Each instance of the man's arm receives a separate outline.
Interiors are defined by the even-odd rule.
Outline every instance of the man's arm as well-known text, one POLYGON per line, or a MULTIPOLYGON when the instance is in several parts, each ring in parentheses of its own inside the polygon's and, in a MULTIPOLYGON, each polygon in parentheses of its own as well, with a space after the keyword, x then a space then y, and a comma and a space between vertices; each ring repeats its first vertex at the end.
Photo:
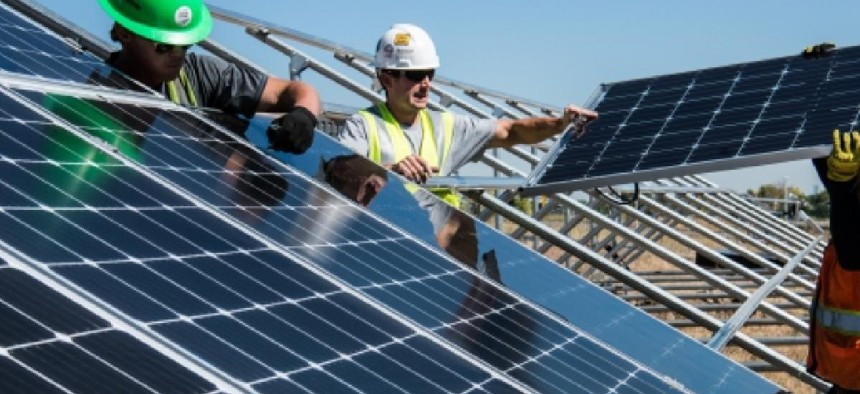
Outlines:
POLYGON ((495 133, 488 146, 492 148, 499 147, 509 147, 519 144, 532 144, 540 142, 560 133, 575 119, 582 123, 577 127, 582 127, 598 118, 598 113, 573 105, 567 105, 562 116, 557 118, 547 117, 539 117, 514 120, 504 119, 497 121, 495 133))
POLYGON ((309 84, 299 81, 286 80, 270 76, 265 85, 258 104, 257 112, 288 112, 296 107, 301 107, 305 108, 315 116, 319 115, 321 108, 318 92, 309 84))
POLYGON ((860 135, 853 133, 840 133, 837 129, 834 133, 834 148, 829 157, 812 160, 818 174, 830 197, 831 213, 830 212, 831 237, 836 249, 839 263, 842 268, 848 270, 860 270, 860 196, 857 189, 858 185, 857 171, 860 158, 855 157, 860 151, 860 135))

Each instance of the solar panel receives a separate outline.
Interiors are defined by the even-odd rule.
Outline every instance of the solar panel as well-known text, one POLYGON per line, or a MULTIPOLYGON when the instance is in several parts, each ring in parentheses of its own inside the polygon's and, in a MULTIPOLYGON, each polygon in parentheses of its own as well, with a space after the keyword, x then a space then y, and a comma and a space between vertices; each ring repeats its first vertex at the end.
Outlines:
MULTIPOLYGON (((757 392, 773 391, 772 386, 757 375, 718 354, 586 281, 479 221, 475 221, 475 242, 472 260, 478 260, 478 266, 490 259, 498 271, 495 275, 489 274, 517 293, 550 309, 559 316, 653 369, 677 380, 694 391, 757 392)), ((427 213, 409 193, 399 179, 388 176, 387 183, 367 206, 375 214, 433 245, 437 242, 427 213)), ((366 164, 353 160, 348 149, 324 136, 318 135, 312 148, 303 155, 276 155, 292 167, 318 179, 324 170, 320 164, 343 158, 353 168, 366 168, 366 164)), ((244 134, 250 140, 264 148, 268 143, 265 136, 266 119, 256 118, 244 134)), ((355 176, 361 171, 352 171, 350 175, 355 176)), ((464 262, 473 265, 467 257, 464 262)))
POLYGON ((595 105, 600 117, 583 137, 576 139, 566 134, 542 169, 534 175, 527 193, 577 189, 735 168, 808 158, 826 155, 832 142, 831 132, 834 128, 851 129, 857 126, 860 83, 860 47, 846 47, 836 51, 832 56, 814 59, 791 56, 604 85, 604 92, 595 105))
POLYGON ((489 391, 513 389, 473 363, 452 355, 424 333, 417 332, 243 232, 133 168, 87 144, 64 129, 43 120, 22 121, 39 117, 23 108, 14 121, 4 105, 3 140, 15 149, 0 148, 4 161, 4 187, 14 192, 16 206, 3 206, 1 240, 29 262, 78 287, 137 324, 147 334, 176 345, 221 373, 232 383, 265 391, 293 385, 312 391, 338 387, 369 391, 368 383, 384 387, 425 387, 429 391, 464 392, 480 386, 489 391), (446 378, 431 383, 406 365, 435 367, 435 373, 446 378), (411 356, 410 364, 397 361, 411 356), (384 368, 375 368, 382 363, 392 364, 384 368))
POLYGON ((130 81, 114 71, 100 59, 87 52, 77 50, 67 42, 25 19, 4 4, 0 4, 0 70, 10 72, 34 76, 40 78, 119 88, 131 88, 144 89, 139 85, 130 81))
MULTIPOLYGON (((223 142, 227 137, 188 114, 116 103, 96 102, 104 111, 81 117, 66 100, 38 92, 25 92, 30 99, 51 109, 79 127, 93 128, 93 121, 110 115, 113 122, 109 127, 146 137, 139 153, 127 153, 143 165, 182 189, 189 190, 212 206, 252 227, 265 237, 314 262, 350 286, 447 340, 473 356, 541 391, 605 390, 615 385, 650 387, 649 371, 594 343, 592 339, 558 322, 465 269, 451 264, 447 259, 389 227, 377 225, 371 216, 289 171, 246 149, 237 149, 223 142), (216 193, 235 174, 224 170, 224 163, 246 162, 254 168, 253 176, 262 178, 248 187, 232 187, 239 200, 227 200, 228 193, 216 193), (257 193, 283 205, 263 206, 243 190, 256 188, 257 193), (286 185, 273 184, 267 174, 280 174, 286 185), (615 368, 599 368, 597 362, 611 360, 615 368), (248 215, 251 206, 264 210, 248 215), (145 129, 133 129, 144 123, 152 123, 145 129), (289 189, 281 198, 277 191, 289 189), (127 117, 131 122, 118 120, 127 117)), ((168 251, 175 255, 219 254, 239 250, 263 249, 264 245, 226 228, 192 207, 175 209, 156 222, 178 227, 168 229, 172 239, 189 237, 182 247, 168 251)), ((255 277, 275 289, 298 289, 300 284, 308 286, 310 274, 291 268, 289 282, 266 271, 255 277)), ((99 296, 140 309, 145 300, 130 302, 134 294, 125 294, 118 288, 108 288, 99 296)), ((169 306, 168 311, 187 306, 186 314, 213 313, 203 305, 184 302, 169 306)), ((170 317, 154 305, 149 309, 137 312, 140 319, 166 319, 170 317)), ((286 296, 301 298, 334 290, 323 288, 286 296)), ((257 257, 275 267, 280 256, 269 251, 267 258, 257 257)), ((168 295, 166 291, 151 286, 141 292, 168 295)), ((90 259, 120 259, 105 252, 90 259)), ((124 226, 133 226, 136 220, 116 218, 124 226)), ((128 279, 142 277, 141 273, 129 272, 128 279)), ((92 112, 95 104, 80 105, 92 112)), ((148 233, 155 230, 141 229, 137 233, 148 233)), ((155 186, 146 185, 141 190, 150 190, 155 186)), ((151 212, 147 217, 152 221, 156 215, 151 212)), ((100 275, 97 283, 108 281, 100 275)))

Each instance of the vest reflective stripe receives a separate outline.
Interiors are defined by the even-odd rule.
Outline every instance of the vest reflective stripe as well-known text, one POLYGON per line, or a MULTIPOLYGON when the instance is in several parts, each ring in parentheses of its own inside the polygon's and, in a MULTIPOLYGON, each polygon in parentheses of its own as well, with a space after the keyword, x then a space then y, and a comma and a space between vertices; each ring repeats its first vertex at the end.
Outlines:
POLYGON ((167 82, 167 86, 168 98, 173 102, 179 105, 188 104, 191 106, 198 106, 196 96, 190 84, 187 74, 183 66, 180 70, 178 78, 174 80, 167 82), (179 90, 177 86, 177 80, 181 86, 182 86, 185 100, 184 102, 179 94, 179 90))
POLYGON ((857 336, 860 340, 860 311, 847 310, 834 308, 830 308, 818 301, 815 318, 825 328, 829 330, 833 330, 845 335, 857 336))
MULTIPOLYGON (((443 141, 442 160, 439 159, 437 140, 434 131, 435 127, 429 114, 425 109, 418 113, 421 124, 422 135, 419 155, 427 161, 430 166, 439 167, 439 173, 445 173, 443 167, 450 151, 453 137, 453 116, 446 112, 441 112, 443 141)), ((384 103, 379 103, 377 107, 385 129, 393 150, 392 154, 394 163, 401 161, 413 152, 408 140, 399 123, 390 112, 384 103)), ((358 113, 364 118, 367 125, 368 141, 368 158, 377 163, 382 165, 382 152, 376 117, 367 110, 362 110, 358 113)), ((459 207, 460 199, 456 192, 448 188, 431 188, 430 191, 441 198, 452 206, 459 207)), ((413 193, 418 189, 415 185, 407 185, 407 190, 413 193)))

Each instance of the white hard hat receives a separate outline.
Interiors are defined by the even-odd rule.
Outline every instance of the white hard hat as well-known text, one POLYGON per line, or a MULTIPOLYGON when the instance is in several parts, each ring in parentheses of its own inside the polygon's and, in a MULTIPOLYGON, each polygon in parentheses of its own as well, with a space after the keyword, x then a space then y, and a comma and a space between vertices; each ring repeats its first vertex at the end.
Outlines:
POLYGON ((414 69, 435 69, 439 67, 439 59, 436 52, 435 46, 426 31, 414 25, 408 24, 395 24, 381 37, 377 44, 376 53, 373 66, 379 69, 407 70, 414 69))

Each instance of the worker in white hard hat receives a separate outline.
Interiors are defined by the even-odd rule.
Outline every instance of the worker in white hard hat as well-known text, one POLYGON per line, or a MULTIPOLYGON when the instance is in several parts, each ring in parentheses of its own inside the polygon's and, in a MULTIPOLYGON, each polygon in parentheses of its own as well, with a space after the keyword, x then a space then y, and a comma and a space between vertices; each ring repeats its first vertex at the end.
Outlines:
MULTIPOLYGON (((560 133, 576 118, 580 128, 599 117, 596 112, 569 104, 561 117, 539 117, 515 120, 505 119, 481 119, 427 109, 432 81, 440 62, 430 36, 422 28, 409 24, 395 24, 378 40, 374 63, 378 80, 385 91, 386 101, 360 111, 349 119, 339 134, 339 140, 355 151, 414 182, 422 183, 434 175, 447 176, 482 153, 488 147, 508 147, 518 144, 535 144, 560 133)), ((452 205, 458 206, 458 196, 449 190, 433 190, 436 194, 452 205)))
MULTIPOLYGON (((378 80, 385 91, 386 101, 360 111, 349 119, 338 135, 340 141, 358 153, 414 182, 422 183, 434 175, 447 176, 478 156, 488 147, 508 147, 518 144, 534 144, 560 133, 575 119, 580 130, 598 116, 596 112, 571 105, 567 106, 561 118, 544 117, 515 120, 503 119, 482 119, 427 109, 433 77, 440 64, 434 44, 428 34, 422 28, 409 24, 396 24, 386 31, 377 43, 374 64, 378 80)), ((430 189, 447 204, 441 203, 422 188, 413 187, 409 188, 422 207, 428 211, 439 246, 457 259, 495 280, 500 281, 494 250, 479 255, 474 221, 453 209, 460 206, 460 196, 450 189, 430 189)))

